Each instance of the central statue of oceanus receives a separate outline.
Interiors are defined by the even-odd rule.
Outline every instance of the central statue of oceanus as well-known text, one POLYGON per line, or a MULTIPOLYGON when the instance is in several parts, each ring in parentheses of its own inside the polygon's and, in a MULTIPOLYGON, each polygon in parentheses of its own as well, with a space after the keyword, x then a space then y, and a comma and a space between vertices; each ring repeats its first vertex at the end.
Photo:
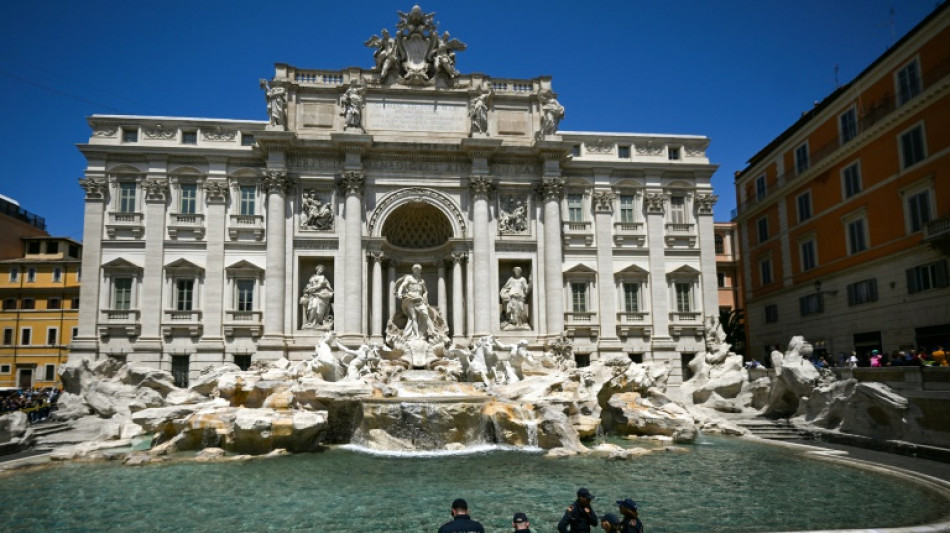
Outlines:
POLYGON ((399 278, 395 285, 394 295, 400 303, 400 310, 392 317, 387 325, 386 336, 387 344, 404 353, 403 359, 415 368, 425 368, 441 357, 448 339, 448 330, 444 319, 436 308, 429 305, 427 287, 422 275, 422 265, 414 264, 410 273, 399 278))

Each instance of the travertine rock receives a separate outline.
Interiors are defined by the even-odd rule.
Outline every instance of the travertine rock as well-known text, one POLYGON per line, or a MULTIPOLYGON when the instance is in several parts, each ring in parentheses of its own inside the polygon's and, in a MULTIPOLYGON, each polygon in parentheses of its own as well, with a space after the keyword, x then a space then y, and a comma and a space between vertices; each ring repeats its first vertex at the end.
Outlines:
POLYGON ((649 398, 645 398, 638 393, 621 393, 611 396, 603 412, 604 426, 610 431, 621 435, 636 434, 655 434, 672 436, 676 442, 692 442, 696 436, 696 428, 692 418, 683 408, 661 396, 653 395, 649 398))
POLYGON ((29 422, 27 415, 19 411, 15 411, 0 416, 0 455, 8 453, 13 453, 31 447, 35 440, 34 434, 29 422))

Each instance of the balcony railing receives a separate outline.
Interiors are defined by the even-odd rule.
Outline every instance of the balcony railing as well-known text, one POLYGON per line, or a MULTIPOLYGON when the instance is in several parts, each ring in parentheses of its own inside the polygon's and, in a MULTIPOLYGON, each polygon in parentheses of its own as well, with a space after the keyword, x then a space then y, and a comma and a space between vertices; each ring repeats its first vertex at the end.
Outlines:
POLYGON ((925 226, 924 236, 922 243, 929 245, 942 254, 946 256, 950 256, 950 217, 942 217, 928 222, 925 226))
POLYGON ((186 330, 190 336, 198 336, 201 334, 203 327, 201 322, 202 318, 202 311, 198 310, 170 310, 166 309, 163 313, 162 333, 166 336, 170 336, 174 330, 186 330))
POLYGON ((178 233, 183 230, 194 231, 199 239, 203 238, 204 232, 204 214, 190 214, 174 213, 170 215, 170 219, 168 230, 169 236, 174 239, 178 237, 178 233))
POLYGON ((568 325, 579 325, 588 326, 592 324, 596 324, 597 312, 565 312, 565 323, 568 325))
POLYGON ((670 323, 677 324, 695 325, 701 323, 701 313, 697 312, 677 312, 670 312, 670 323))
POLYGON ((253 235, 255 239, 260 240, 264 237, 264 219, 262 215, 238 215, 232 214, 229 218, 229 226, 228 228, 229 236, 232 240, 236 240, 243 233, 247 233, 253 235))
POLYGON ((645 242, 646 236, 645 228, 643 222, 614 222, 614 238, 615 242, 619 243, 630 240, 635 241, 642 246, 645 242))
POLYGON ((569 245, 575 238, 579 239, 583 239, 585 244, 590 245, 593 243, 593 238, 592 223, 589 221, 564 221, 562 224, 563 237, 565 245, 569 245))
POLYGON ((119 331, 127 335, 138 335, 141 327, 140 320, 141 311, 137 309, 100 309, 99 324, 98 324, 100 335, 104 336, 109 334, 114 331, 119 331))
POLYGON ((259 336, 262 332, 262 311, 258 310, 250 311, 227 310, 226 313, 226 319, 223 327, 225 336, 233 336, 236 331, 247 331, 253 336, 259 336))
POLYGON ((117 232, 121 230, 131 232, 133 236, 140 237, 144 232, 144 215, 140 212, 109 212, 106 227, 107 235, 111 238, 115 238, 117 232))
POLYGON ((617 312, 617 323, 623 325, 642 325, 648 322, 649 312, 617 312))

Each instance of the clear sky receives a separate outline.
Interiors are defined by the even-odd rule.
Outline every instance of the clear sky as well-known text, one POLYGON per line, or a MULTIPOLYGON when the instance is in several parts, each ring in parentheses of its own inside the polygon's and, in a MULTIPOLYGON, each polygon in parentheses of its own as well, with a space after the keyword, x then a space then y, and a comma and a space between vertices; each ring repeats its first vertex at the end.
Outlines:
MULTIPOLYGON (((733 173, 744 168, 748 159, 840 84, 847 83, 939 4, 937 0, 868 0, 570 1, 428 1, 419 4, 427 12, 435 11, 438 27, 465 42, 469 49, 458 54, 457 66, 462 73, 480 72, 495 77, 529 78, 549 74, 567 115, 560 125, 562 130, 694 134, 710 136, 709 158, 720 167, 712 181, 720 198, 715 210, 716 220, 727 221, 735 204, 733 173)), ((126 114, 266 120, 265 101, 257 79, 273 77, 275 62, 306 68, 335 69, 373 66, 372 51, 361 43, 384 27, 394 31, 398 11, 410 11, 412 1, 249 1, 245 0, 57 1, 4 1, 0 35, 0 103, 6 123, 0 130, 0 194, 14 198, 26 209, 46 218, 50 234, 82 239, 83 192, 77 183, 86 165, 74 144, 86 142, 91 133, 85 118, 93 114, 126 114)))

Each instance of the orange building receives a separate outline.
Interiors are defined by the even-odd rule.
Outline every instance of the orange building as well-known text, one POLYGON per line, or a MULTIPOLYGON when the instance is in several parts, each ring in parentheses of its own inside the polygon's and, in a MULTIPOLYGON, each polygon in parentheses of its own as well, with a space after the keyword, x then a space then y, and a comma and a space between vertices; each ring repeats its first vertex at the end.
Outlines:
POLYGON ((21 257, 23 244, 20 237, 47 236, 45 219, 22 208, 19 203, 12 199, 0 194, 0 259, 21 257))
POLYGON ((21 254, 20 258, 0 260, 0 298, 2 305, 0 318, 0 387, 42 387, 59 385, 59 366, 67 361, 69 343, 77 335, 82 245, 72 239, 51 237, 23 237, 21 241, 21 254))
POLYGON ((784 346, 792 335, 804 335, 819 350, 834 354, 950 344, 950 284, 947 260, 950 246, 950 7, 945 2, 847 85, 836 90, 750 159, 748 167, 735 175, 738 206, 736 218, 743 255, 741 260, 751 354, 757 357, 767 353, 770 345, 784 346))

